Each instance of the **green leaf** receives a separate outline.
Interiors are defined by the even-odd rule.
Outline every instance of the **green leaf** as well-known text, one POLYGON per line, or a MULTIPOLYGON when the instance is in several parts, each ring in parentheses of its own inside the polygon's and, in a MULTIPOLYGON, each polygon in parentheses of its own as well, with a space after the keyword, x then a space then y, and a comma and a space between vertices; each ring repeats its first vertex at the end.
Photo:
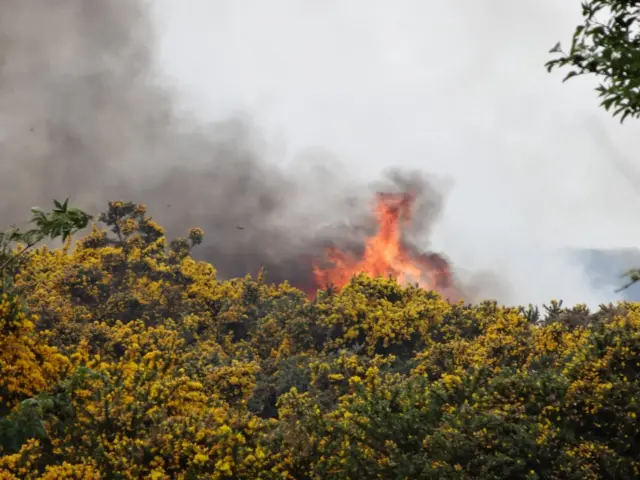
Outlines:
POLYGON ((624 121, 624 120, 632 113, 628 110, 624 112, 620 120, 621 125, 624 121))
POLYGON ((581 75, 579 74, 581 73, 574 71, 570 71, 565 77, 563 80, 563 82, 565 82, 569 79, 575 76, 581 75))
POLYGON ((557 42, 552 49, 549 50, 549 53, 562 53, 561 46, 561 42, 557 42))
POLYGON ((609 110, 615 101, 615 98, 607 98, 609 99, 605 99, 602 103, 601 101, 601 106, 604 106, 605 110, 608 111, 610 111, 609 110))

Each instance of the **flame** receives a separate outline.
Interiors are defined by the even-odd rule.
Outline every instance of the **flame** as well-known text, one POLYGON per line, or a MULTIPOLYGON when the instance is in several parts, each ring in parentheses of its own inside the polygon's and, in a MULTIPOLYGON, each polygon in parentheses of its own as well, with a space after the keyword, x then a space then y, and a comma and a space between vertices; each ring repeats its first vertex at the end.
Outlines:
POLYGON ((326 259, 330 266, 322 269, 316 261, 313 265, 313 273, 317 287, 322 288, 331 285, 341 288, 349 282, 353 276, 363 273, 373 277, 381 276, 385 277, 392 276, 401 284, 416 283, 426 290, 433 290, 445 293, 451 288, 451 276, 447 262, 437 254, 419 254, 405 244, 402 233, 403 229, 412 220, 412 211, 416 197, 412 192, 406 193, 377 193, 374 212, 378 223, 378 230, 373 236, 365 240, 364 251, 359 257, 335 248, 326 249, 326 259))

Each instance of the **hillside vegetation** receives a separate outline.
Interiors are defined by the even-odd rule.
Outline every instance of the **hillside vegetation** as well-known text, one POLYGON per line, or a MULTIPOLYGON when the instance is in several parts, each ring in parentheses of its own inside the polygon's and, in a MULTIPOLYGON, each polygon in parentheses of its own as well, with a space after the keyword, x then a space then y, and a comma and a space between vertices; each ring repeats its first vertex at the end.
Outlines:
MULTIPOLYGON (((43 247, 14 251, 0 303, 0 479, 172 479, 437 479, 638 478, 640 463, 640 304, 626 303, 591 313, 583 306, 567 309, 555 301, 541 314, 534 308, 508 308, 489 302, 474 306, 447 303, 436 294, 411 286, 402 289, 393 279, 356 277, 343 289, 319 291, 314 301, 288 284, 268 285, 263 276, 218 281, 214 265, 193 260, 189 252, 202 241, 203 231, 193 228, 186 238, 168 242, 161 227, 148 217, 144 207, 115 201, 87 237, 58 249, 43 247)), ((57 229, 51 236, 72 234, 71 230, 57 229)))

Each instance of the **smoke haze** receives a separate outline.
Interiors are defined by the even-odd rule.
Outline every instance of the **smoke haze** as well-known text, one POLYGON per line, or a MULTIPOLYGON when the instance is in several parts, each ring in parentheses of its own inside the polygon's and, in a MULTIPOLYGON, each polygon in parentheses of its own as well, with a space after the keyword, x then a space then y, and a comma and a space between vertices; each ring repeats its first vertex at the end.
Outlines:
POLYGON ((436 8, 436 2, 325 2, 322 8, 296 2, 170 0, 113 2, 25 0, 0 0, 0 223, 22 222, 33 204, 48 206, 53 198, 72 197, 75 204, 97 214, 111 199, 120 198, 148 204, 151 214, 175 236, 192 226, 204 227, 206 243, 198 254, 214 263, 223 277, 242 275, 266 264, 271 279, 305 284, 309 255, 331 242, 353 249, 373 227, 370 211, 371 193, 378 189, 398 189, 411 185, 422 191, 410 237, 423 248, 444 252, 475 297, 496 297, 505 302, 540 302, 555 297, 594 303, 615 298, 611 291, 590 286, 583 271, 556 248, 574 242, 608 244, 630 242, 636 233, 627 215, 640 205, 629 179, 627 153, 637 141, 599 111, 589 84, 560 85, 559 78, 546 76, 542 67, 549 47, 558 39, 569 37, 580 5, 558 7, 556 2, 490 2, 477 10, 456 2, 436 8), (618 145, 615 166, 608 160, 614 144, 618 145))
POLYGON ((319 5, 287 0, 264 2, 257 0, 191 0, 183 3, 161 0, 156 5, 157 23, 162 26, 162 63, 179 88, 182 107, 206 118, 216 118, 238 109, 250 111, 267 136, 294 162, 300 148, 316 144, 332 151, 359 178, 374 178, 388 166, 415 169, 450 180, 439 222, 431 228, 431 245, 447 254, 460 274, 488 270, 509 284, 509 292, 498 297, 508 302, 539 302, 562 297, 566 303, 611 301, 619 297, 609 287, 591 285, 580 261, 566 253, 565 247, 610 248, 636 246, 640 228, 633 220, 640 209, 637 121, 622 126, 598 105, 594 79, 581 78, 562 84, 563 71, 548 75, 543 66, 550 57, 548 50, 560 39, 565 47, 580 19, 581 2, 488 0, 484 2, 415 0, 388 2, 381 0, 326 1, 319 5))
MULTIPOLYGON (((54 8, 45 0, 3 1, 0 23, 0 122, 2 126, 0 180, 3 201, 0 210, 0 221, 5 224, 22 221, 30 205, 49 205, 52 199, 71 195, 75 203, 94 213, 105 208, 108 200, 119 198, 147 203, 151 213, 174 235, 183 233, 191 226, 202 226, 206 232, 206 240, 198 255, 212 261, 223 277, 239 276, 265 265, 272 281, 289 280, 301 286, 310 281, 311 265, 309 255, 321 253, 324 245, 336 244, 349 249, 362 243, 363 235, 372 233, 369 197, 375 187, 349 179, 322 161, 324 154, 309 155, 300 167, 286 169, 269 161, 269 147, 249 120, 241 117, 210 125, 178 112, 171 91, 160 84, 155 55, 156 43, 148 5, 140 1, 115 2, 73 1, 58 2, 54 8), (324 188, 319 188, 318 175, 324 175, 324 188)), ((409 181, 402 173, 394 172, 383 187, 403 188, 409 184, 423 192, 425 211, 415 231, 424 233, 441 205, 434 192, 426 190, 427 182, 414 176, 409 181)))

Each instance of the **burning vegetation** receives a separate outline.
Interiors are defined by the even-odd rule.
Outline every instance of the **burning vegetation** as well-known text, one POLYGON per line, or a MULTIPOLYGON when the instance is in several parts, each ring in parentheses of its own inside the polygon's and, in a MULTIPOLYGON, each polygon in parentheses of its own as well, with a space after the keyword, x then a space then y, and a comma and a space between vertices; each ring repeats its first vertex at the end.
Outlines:
POLYGON ((313 261, 313 271, 316 287, 321 288, 328 286, 340 288, 346 285, 355 275, 364 274, 374 277, 393 277, 401 284, 417 284, 423 289, 436 291, 453 300, 455 296, 451 272, 447 260, 435 253, 422 253, 413 245, 408 242, 403 234, 413 217, 416 193, 412 191, 397 193, 379 192, 375 198, 374 211, 377 224, 377 232, 364 240, 364 248, 360 254, 344 251, 336 247, 326 248, 326 258, 313 261))

